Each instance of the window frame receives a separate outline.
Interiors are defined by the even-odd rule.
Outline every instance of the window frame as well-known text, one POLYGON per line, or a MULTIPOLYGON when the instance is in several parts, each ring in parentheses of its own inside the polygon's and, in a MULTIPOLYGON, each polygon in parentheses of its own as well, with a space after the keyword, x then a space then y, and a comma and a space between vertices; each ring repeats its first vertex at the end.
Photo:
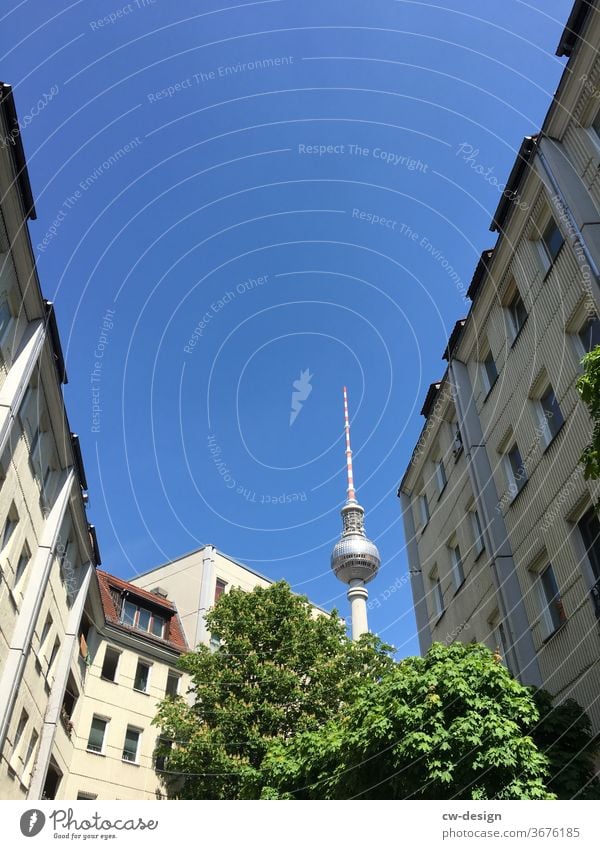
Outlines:
POLYGON ((442 456, 434 461, 436 482, 438 490, 438 496, 442 495, 448 483, 444 462, 442 456))
POLYGON ((502 455, 504 472, 508 490, 512 497, 511 504, 521 491, 528 479, 524 463, 518 445, 517 441, 513 439, 502 455), (520 461, 518 468, 522 470, 521 474, 517 478, 511 457, 516 450, 520 461))
POLYGON ((116 684, 118 683, 117 679, 122 655, 122 651, 107 643, 104 654, 100 676, 101 680, 116 684), (104 674, 104 670, 109 652, 116 656, 116 661, 114 667, 114 673, 112 679, 104 674))
POLYGON ((548 639, 559 630, 565 623, 567 619, 557 579, 551 562, 547 559, 538 571, 536 577, 536 581, 538 589, 538 595, 541 607, 541 621, 543 622, 545 631, 544 640, 548 639), (543 580, 546 575, 550 575, 556 589, 555 595, 551 598, 548 597, 547 590, 547 582, 543 580))
POLYGON ((182 676, 179 674, 169 669, 167 676, 167 682, 165 686, 165 697, 175 698, 179 696, 179 688, 181 681, 182 676), (175 680, 176 684, 174 693, 169 692, 169 680, 175 680))
POLYGON ((486 398, 490 393, 497 382, 499 377, 499 372, 490 346, 488 344, 487 352, 479 362, 481 376, 486 398), (490 377, 488 366, 491 362, 494 374, 493 381, 490 377))
POLYGON ((473 538, 473 549, 475 560, 477 560, 480 555, 485 549, 485 541, 479 513, 476 507, 471 507, 469 513, 473 538))
POLYGON ((150 688, 150 680, 152 667, 152 663, 142 658, 138 657, 133 682, 133 690, 136 692, 148 695, 150 688), (145 687, 143 690, 135 685, 138 678, 138 672, 141 666, 146 667, 147 673, 145 680, 145 687))
POLYGON ((466 578, 464 568, 464 564, 458 542, 455 540, 449 544, 451 566, 455 592, 458 592, 465 582, 466 578))
POLYGON ((167 624, 167 614, 157 613, 151 609, 129 599, 125 599, 123 603, 121 615, 121 623, 147 634, 157 637, 159 639, 165 639, 165 635, 167 624), (144 628, 139 624, 141 613, 149 615, 148 628, 144 628), (156 634, 153 630, 153 624, 157 618, 162 621, 161 634, 156 634), (127 606, 135 608, 132 622, 126 620, 127 606))
POLYGON ((426 493, 423 489, 418 495, 420 522, 420 530, 423 531, 429 523, 431 516, 429 505, 429 501, 426 493))
POLYGON ((565 423, 565 419, 553 386, 550 382, 548 382, 536 401, 538 418, 547 448, 553 442, 565 423), (554 399, 555 405, 558 410, 559 416, 555 418, 560 422, 554 429, 550 424, 550 420, 555 420, 554 412, 550 411, 550 416, 544 405, 543 400, 551 393, 554 399))
POLYGON ((433 598, 433 619, 437 622, 445 612, 445 605, 442 586, 437 566, 432 568, 429 574, 430 588, 433 598))
POLYGON ((104 756, 105 752, 108 727, 110 723, 110 719, 98 714, 93 714, 86 744, 86 751, 92 754, 104 756), (96 720, 105 724, 102 733, 102 741, 99 751, 90 747, 90 740, 94 723, 96 720))
POLYGON ((565 241, 564 236, 556 219, 549 209, 543 220, 543 224, 539 227, 538 236, 536 242, 544 273, 544 277, 548 274, 554 265, 564 245, 565 241), (556 232, 558 232, 561 241, 556 251, 552 253, 549 246, 544 237, 551 224, 553 224, 556 232))
POLYGON ((506 304, 505 309, 508 315, 509 319, 512 338, 512 344, 516 341, 528 318, 528 312, 520 292, 518 288, 515 284, 510 300, 506 304), (515 319, 515 303, 520 302, 524 315, 523 319, 519 324, 515 319))
POLYGON ((140 758, 141 740, 143 731, 139 728, 128 724, 126 728, 121 755, 122 762, 135 765, 139 765, 140 758), (126 750, 127 738, 130 731, 137 735, 135 753, 134 758, 126 757, 127 748, 126 750))

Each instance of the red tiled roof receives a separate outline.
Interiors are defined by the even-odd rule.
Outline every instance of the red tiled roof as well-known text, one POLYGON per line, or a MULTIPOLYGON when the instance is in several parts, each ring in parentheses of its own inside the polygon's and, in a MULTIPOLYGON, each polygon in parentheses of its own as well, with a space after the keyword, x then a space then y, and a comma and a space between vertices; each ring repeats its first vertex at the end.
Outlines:
POLYGON ((179 652, 187 652, 188 648, 182 626, 175 605, 170 601, 97 568, 96 572, 104 614, 107 622, 125 631, 147 640, 152 643, 169 647, 179 652), (142 604, 147 603, 167 619, 165 638, 159 638, 152 634, 121 622, 112 594, 111 589, 121 594, 125 591, 142 604))

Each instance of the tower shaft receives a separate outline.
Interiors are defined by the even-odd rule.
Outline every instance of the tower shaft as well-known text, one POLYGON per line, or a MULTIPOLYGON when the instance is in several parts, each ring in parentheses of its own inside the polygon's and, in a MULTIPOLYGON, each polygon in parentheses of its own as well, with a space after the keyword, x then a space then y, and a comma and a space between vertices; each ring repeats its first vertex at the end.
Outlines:
POLYGON ((347 597, 351 607, 351 625, 352 639, 357 639, 368 631, 367 604, 368 593, 365 584, 374 578, 379 568, 380 560, 378 549, 366 535, 364 528, 364 510, 357 500, 354 483, 347 390, 345 386, 343 390, 344 406, 345 449, 347 473, 347 499, 341 511, 343 525, 341 537, 334 547, 331 557, 331 566, 337 578, 348 585, 347 597))

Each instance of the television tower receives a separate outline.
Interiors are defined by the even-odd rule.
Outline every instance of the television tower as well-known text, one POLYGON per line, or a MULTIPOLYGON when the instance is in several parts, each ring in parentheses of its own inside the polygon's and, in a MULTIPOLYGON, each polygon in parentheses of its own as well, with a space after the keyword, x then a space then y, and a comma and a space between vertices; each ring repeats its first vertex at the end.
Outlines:
POLYGON ((366 601, 369 595, 365 585, 375 577, 381 564, 378 550, 374 543, 367 538, 364 529, 364 508, 357 502, 353 478, 352 455, 350 443, 350 429, 348 409, 347 390, 345 386, 343 390, 344 405, 347 475, 348 482, 346 502, 341 511, 343 526, 341 537, 332 550, 331 559, 331 567, 336 577, 348 585, 347 597, 350 603, 352 640, 356 640, 364 633, 368 632, 366 601))

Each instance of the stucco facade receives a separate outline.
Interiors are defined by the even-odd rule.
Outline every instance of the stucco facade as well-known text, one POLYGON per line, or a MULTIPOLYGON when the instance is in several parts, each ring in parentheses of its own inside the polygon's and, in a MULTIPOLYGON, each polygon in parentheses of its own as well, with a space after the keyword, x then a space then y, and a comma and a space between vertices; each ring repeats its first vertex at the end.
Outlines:
POLYGON ((585 480, 579 458, 591 435, 591 420, 575 386, 584 353, 600 342, 600 119, 600 59, 600 16, 595 2, 592 11, 579 19, 577 33, 565 32, 559 50, 571 57, 540 133, 524 141, 491 227, 499 235, 495 247, 482 255, 469 290, 472 303, 468 316, 457 324, 443 356, 449 363, 442 382, 431 387, 424 413, 427 423, 399 489, 422 650, 433 640, 482 640, 498 650, 515 674, 528 683, 541 684, 560 698, 574 697, 588 710, 597 731, 600 727, 600 603, 600 529, 591 510, 599 495, 598 484, 585 480), (457 420, 461 449, 455 453, 446 420, 457 420), (425 492, 431 505, 429 522, 422 522, 419 496, 425 492), (465 581, 456 578, 455 539, 459 542, 465 581), (448 478, 445 487, 439 486, 442 473, 448 478), (446 473, 438 471, 441 457, 446 473))

